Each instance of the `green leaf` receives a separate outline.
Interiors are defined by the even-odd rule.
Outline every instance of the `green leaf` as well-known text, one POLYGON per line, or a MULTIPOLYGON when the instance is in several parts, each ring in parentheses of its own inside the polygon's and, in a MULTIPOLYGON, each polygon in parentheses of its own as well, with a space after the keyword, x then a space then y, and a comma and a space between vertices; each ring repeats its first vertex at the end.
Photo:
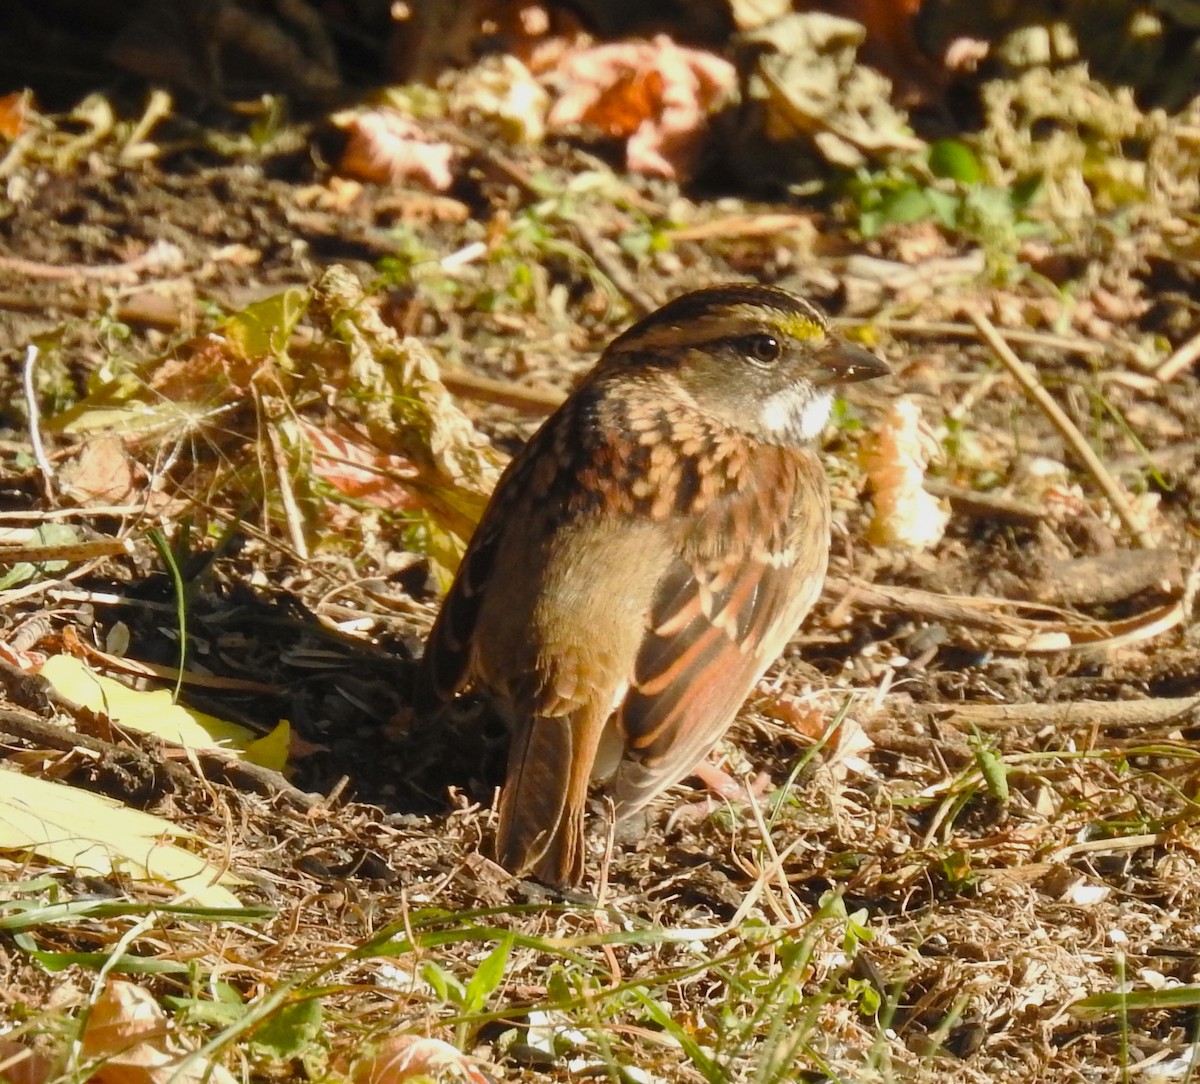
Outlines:
POLYGON ((36 943, 30 934, 24 932, 13 935, 13 941, 20 949, 37 962, 49 973, 58 973, 74 966, 109 973, 138 974, 173 974, 187 972, 187 964, 173 960, 152 959, 125 954, 114 957, 110 952, 57 952, 38 949, 36 943))
POLYGON ((291 287, 278 293, 251 304, 228 319, 222 329, 229 342, 235 344, 244 358, 286 357, 286 349, 291 335, 308 306, 309 292, 299 287, 291 287))
POLYGON ((249 1007, 238 990, 226 981, 215 979, 203 980, 198 974, 193 962, 193 979, 202 983, 211 996, 186 996, 164 995, 162 1000, 183 1022, 215 1026, 223 1028, 231 1026, 244 1018, 249 1011, 249 1007))
POLYGON ((963 204, 961 196, 944 192, 932 188, 926 190, 924 194, 928 202, 932 215, 939 225, 948 230, 952 230, 957 228, 963 204))
POLYGON ((1125 992, 1112 992, 1088 996, 1073 1003, 1068 1007, 1071 1012, 1078 1015, 1101 1014, 1130 1011, 1194 1009, 1200 1005, 1200 985, 1191 984, 1157 990, 1140 990, 1125 992))
POLYGON ((251 1043, 256 1050, 278 1061, 285 1061, 298 1056, 322 1035, 323 1009, 320 1000, 314 997, 287 1005, 274 1015, 261 1027, 255 1031, 251 1043))
POLYGON ((1010 191, 1010 200, 1015 211, 1019 213, 1029 207, 1040 194, 1043 188, 1044 178, 1040 173, 1020 179, 1012 187, 1010 191))
POLYGON ((465 989, 459 980, 437 964, 431 961, 424 964, 421 970, 421 975, 431 987, 440 1001, 461 1006, 465 999, 465 989))
MULTIPOLYGON (((69 561, 50 560, 39 562, 17 562, 0 577, 0 590, 5 590, 31 580, 36 576, 60 572, 68 567, 69 561)), ((40 547, 67 546, 84 540, 74 527, 65 524, 45 523, 36 527, 32 544, 40 547)))
POLYGON ((936 142, 930 147, 928 163, 931 171, 935 176, 954 180, 964 185, 978 184, 983 178, 983 171, 979 160, 975 154, 966 144, 954 139, 945 139, 936 142))
POLYGON ((478 1011, 483 1008, 491 994, 501 983, 513 944, 513 937, 510 935, 501 941, 479 966, 467 985, 463 1001, 463 1009, 469 1013, 478 1011))
POLYGON ((990 748, 979 746, 975 751, 975 758, 990 795, 995 799, 1003 803, 1008 802, 1010 794, 1007 768, 1000 757, 990 748))
POLYGON ((881 203, 879 212, 885 224, 900 225, 920 221, 929 217, 932 212, 927 190, 914 185, 907 185, 885 195, 881 203))
POLYGON ((177 676, 172 698, 173 703, 177 702, 182 688, 187 659, 186 653, 187 643, 187 592, 182 573, 174 554, 163 533, 158 528, 151 528, 147 535, 166 566, 172 584, 176 607, 176 619, 178 635, 178 661, 177 676))

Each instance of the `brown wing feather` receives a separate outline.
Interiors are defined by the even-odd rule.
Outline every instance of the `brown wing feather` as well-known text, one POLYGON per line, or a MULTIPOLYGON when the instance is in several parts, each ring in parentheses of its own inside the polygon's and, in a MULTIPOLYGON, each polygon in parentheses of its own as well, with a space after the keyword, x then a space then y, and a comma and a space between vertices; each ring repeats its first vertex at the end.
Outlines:
POLYGON ((470 651, 484 593, 502 536, 502 520, 486 514, 485 519, 471 541, 454 582, 444 601, 427 641, 414 695, 414 705, 418 713, 426 713, 453 698, 469 680, 470 651), (489 530, 489 520, 495 526, 489 530))
POLYGON ((451 700, 471 680, 472 652, 483 600, 511 524, 527 522, 534 509, 549 499, 547 494, 570 484, 570 463, 562 464, 558 449, 574 424, 571 412, 564 408, 551 417, 530 439, 504 471, 472 537, 455 578, 428 637, 414 696, 414 705, 418 713, 426 713, 451 700))
POLYGON ((629 815, 693 768, 725 731, 758 678, 784 646, 815 599, 824 575, 828 535, 828 512, 823 477, 815 456, 776 453, 755 467, 768 476, 713 506, 697 523, 688 544, 663 581, 652 608, 650 625, 636 659, 634 680, 616 718, 626 740, 626 756, 619 769, 614 788, 619 815, 629 815), (811 511, 808 523, 795 520, 800 509, 811 511))

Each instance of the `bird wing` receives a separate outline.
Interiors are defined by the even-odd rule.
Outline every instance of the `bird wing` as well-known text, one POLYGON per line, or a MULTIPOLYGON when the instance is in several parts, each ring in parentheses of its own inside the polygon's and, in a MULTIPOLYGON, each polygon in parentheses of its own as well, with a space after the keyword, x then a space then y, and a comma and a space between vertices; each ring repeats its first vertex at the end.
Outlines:
POLYGON ((619 816, 633 813, 664 788, 684 777, 720 738, 760 676, 783 649, 819 593, 825 570, 829 532, 828 499, 821 467, 814 455, 773 449, 761 463, 751 465, 761 473, 753 485, 743 486, 712 503, 689 531, 679 554, 659 583, 629 691, 616 716, 625 740, 625 755, 613 786, 619 816))
POLYGON ((512 520, 512 500, 522 492, 521 479, 515 476, 528 471, 529 455, 520 455, 511 463, 498 482, 493 500, 489 504, 467 547, 453 583, 446 596, 427 640, 416 685, 414 705, 419 714, 424 714, 449 701, 465 686, 470 678, 472 646, 485 593, 500 554, 505 533, 512 520))
MULTIPOLYGON (((516 571, 514 564, 535 562, 540 538, 552 532, 547 510, 561 513, 570 495, 581 490, 577 475, 593 465, 590 457, 605 453, 607 434, 598 434, 596 449, 574 447, 571 438, 578 426, 576 415, 588 405, 569 401, 540 427, 506 468, 472 538, 428 638, 413 702, 421 715, 452 699, 472 678, 473 648, 486 592, 494 588, 494 578, 507 579, 516 571)), ((579 491, 581 500, 591 495, 579 491)))

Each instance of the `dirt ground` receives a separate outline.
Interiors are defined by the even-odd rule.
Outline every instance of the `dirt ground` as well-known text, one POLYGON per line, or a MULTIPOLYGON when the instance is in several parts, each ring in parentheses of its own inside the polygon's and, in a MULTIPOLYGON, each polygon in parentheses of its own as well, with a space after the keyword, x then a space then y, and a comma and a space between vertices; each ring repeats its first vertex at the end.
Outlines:
MULTIPOLYGON (((545 241, 484 265, 439 271, 436 262, 502 230, 539 202, 520 178, 537 165, 560 182, 605 169, 566 144, 531 162, 477 149, 447 218, 368 184, 345 207, 316 197, 329 172, 309 150, 230 160, 188 148, 133 167, 102 147, 58 170, 28 170, 0 213, 0 526, 71 522, 86 539, 131 538, 129 554, 84 562, 0 593, 5 640, 25 653, 60 651, 66 631, 130 660, 176 665, 175 594, 145 530, 156 523, 184 546, 191 659, 205 675, 257 684, 185 683, 185 702, 264 732, 285 718, 296 732, 286 780, 208 760, 192 768, 154 742, 75 716, 90 745, 54 740, 30 722, 69 719, 8 661, 0 759, 161 813, 201 835, 247 883, 238 895, 275 909, 264 923, 179 922, 141 931, 123 950, 190 963, 192 972, 141 978, 158 996, 199 996, 200 976, 221 976, 250 1005, 293 979, 324 1007, 320 1036, 282 1060, 252 1051, 235 1071, 260 1079, 341 1074, 364 1042, 402 1031, 449 1038, 498 1079, 1081 1081, 1190 1079, 1197 1046, 1194 988, 1200 982, 1196 711, 1200 688, 1194 603, 1200 498, 1200 384, 1193 366, 1160 380, 1155 367, 1197 333, 1195 214, 1132 225, 1121 238, 1023 250, 1025 274, 1000 283, 979 272, 976 246, 921 223, 854 240, 834 208, 707 198, 608 174, 611 196, 544 220, 545 241), (590 880, 578 900, 514 880, 485 860, 505 742, 468 702, 432 732, 403 725, 414 660, 437 607, 438 587, 406 521, 312 486, 299 496, 309 552, 300 554, 270 481, 234 499, 214 481, 223 467, 263 453, 263 401, 250 394, 188 424, 128 441, 142 491, 105 506, 71 496, 70 474, 98 433, 44 429, 57 484, 52 498, 32 457, 22 366, 28 344, 40 347, 37 393, 45 422, 123 369, 152 382, 167 359, 196 359, 198 340, 228 314, 292 285, 308 292, 331 264, 349 267, 395 328, 418 337, 442 364, 526 391, 514 401, 449 381, 463 410, 506 454, 639 309, 696 285, 750 276, 798 290, 867 335, 895 375, 855 392, 824 446, 837 510, 830 581, 815 615, 749 703, 720 754, 736 775, 768 774, 766 795, 705 814, 690 786, 663 797, 643 831, 605 847, 598 806, 590 880), (927 485, 950 515, 944 538, 924 554, 868 541, 876 496, 864 479, 863 454, 899 395, 917 402, 937 448, 927 485), (1143 538, 1119 519, 1092 470, 1006 370, 968 315, 988 314, 1128 495, 1143 538), (516 932, 503 979, 476 1005, 414 978, 431 962, 466 984, 504 931, 516 932), (647 222, 671 243, 637 260, 619 242, 647 222), (1079 1007, 1123 987, 1160 1000, 1079 1007), (398 922, 400 949, 354 952, 398 922), (160 241, 173 247, 170 267, 137 264, 160 241), (788 217, 765 232, 737 225, 770 213, 788 217), (561 1025, 550 1047, 533 1036, 545 1016, 561 1025), (842 727, 820 745, 825 724, 844 711, 842 727)), ((0 934, 0 1021, 50 1053, 95 982, 85 965, 51 974, 11 938, 0 934)), ((102 920, 37 928, 42 951, 103 951, 127 927, 102 920)), ((111 897, 124 886, 49 867, 65 897, 111 897)), ((337 407, 316 393, 291 403, 315 427, 331 424, 337 407)), ((4 852, 0 878, 30 882, 47 864, 4 852)), ((176 1023, 195 1044, 220 1031, 210 1019, 176 1023)))

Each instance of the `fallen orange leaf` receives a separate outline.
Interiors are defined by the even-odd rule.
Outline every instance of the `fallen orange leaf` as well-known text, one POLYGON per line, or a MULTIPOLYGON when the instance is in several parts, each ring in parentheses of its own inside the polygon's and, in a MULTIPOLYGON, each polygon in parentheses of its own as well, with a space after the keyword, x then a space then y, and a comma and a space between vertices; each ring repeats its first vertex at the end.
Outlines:
POLYGON ((678 46, 667 35, 658 35, 649 41, 613 43, 579 50, 564 56, 555 78, 566 88, 548 116, 548 127, 559 130, 581 124, 595 127, 614 137, 627 138, 627 167, 634 171, 671 178, 686 175, 694 165, 710 110, 735 90, 737 76, 732 65, 714 54, 678 46))

